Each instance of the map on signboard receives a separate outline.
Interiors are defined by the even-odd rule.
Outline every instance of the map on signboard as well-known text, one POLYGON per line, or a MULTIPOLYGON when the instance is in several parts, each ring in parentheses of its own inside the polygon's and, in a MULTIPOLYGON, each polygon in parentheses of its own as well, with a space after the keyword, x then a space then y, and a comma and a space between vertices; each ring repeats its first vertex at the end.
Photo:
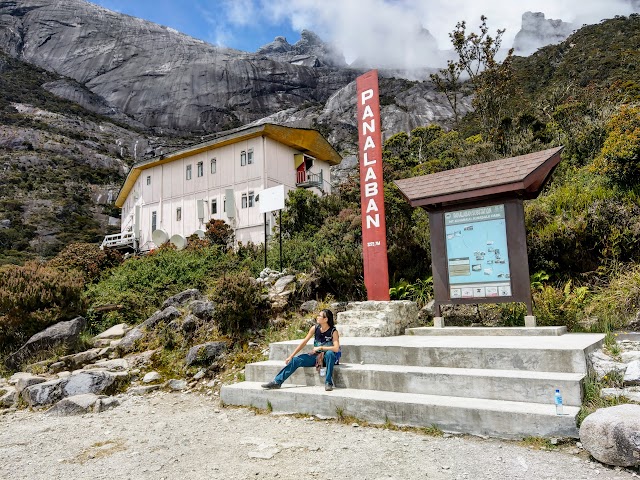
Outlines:
POLYGON ((467 298, 511 296, 511 288, 504 205, 491 206, 444 213, 449 286, 451 298, 467 298))

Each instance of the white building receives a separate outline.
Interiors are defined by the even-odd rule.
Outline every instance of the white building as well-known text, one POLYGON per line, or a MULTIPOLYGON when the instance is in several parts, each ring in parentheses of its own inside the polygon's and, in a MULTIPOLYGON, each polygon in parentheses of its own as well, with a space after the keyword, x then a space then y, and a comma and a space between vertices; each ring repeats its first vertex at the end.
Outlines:
MULTIPOLYGON (((152 231, 156 241, 168 236, 177 244, 194 233, 201 233, 210 219, 222 219, 235 230, 235 241, 260 243, 264 242, 264 216, 260 213, 256 197, 262 190, 279 185, 284 185, 285 195, 294 188, 310 188, 317 194, 330 193, 330 166, 340 163, 341 157, 316 130, 285 127, 272 124, 264 124, 259 126, 245 127, 222 133, 212 140, 135 164, 132 168, 114 204, 122 209, 121 234, 105 238, 103 246, 115 246, 134 242, 141 250, 154 249, 152 231)), ((267 214, 269 230, 273 221, 271 216, 267 214)))

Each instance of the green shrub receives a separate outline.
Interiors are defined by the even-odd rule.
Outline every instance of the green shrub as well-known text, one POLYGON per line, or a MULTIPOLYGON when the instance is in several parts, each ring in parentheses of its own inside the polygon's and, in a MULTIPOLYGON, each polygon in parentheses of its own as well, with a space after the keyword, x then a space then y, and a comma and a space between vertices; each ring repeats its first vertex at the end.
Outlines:
POLYGON ((598 288, 595 294, 591 299, 586 309, 587 314, 595 316, 600 319, 611 323, 613 328, 621 328, 628 322, 633 319, 640 309, 640 265, 634 264, 618 267, 610 279, 608 283, 598 288))
POLYGON ((38 262, 29 262, 22 266, 6 265, 0 268, 0 351, 26 339, 54 323, 72 318, 83 312, 82 292, 84 284, 82 276, 79 272, 72 270, 66 271, 50 267, 38 262))
POLYGON ((584 308, 587 303, 589 296, 589 290, 586 286, 574 287, 571 280, 568 280, 562 288, 557 288, 550 285, 545 285, 533 293, 534 313, 540 325, 552 325, 557 326, 566 325, 569 331, 576 328, 583 315, 584 308))
POLYGON ((101 250, 96 244, 84 243, 72 243, 68 245, 51 260, 49 261, 49 265, 59 269, 76 269, 83 273, 87 281, 93 281, 98 277, 106 270, 122 263, 122 256, 119 252, 111 250, 101 250))
POLYGON ((136 324, 144 320, 160 307, 166 298, 189 288, 197 288, 203 290, 216 278, 226 272, 242 268, 242 261, 219 245, 193 250, 178 251, 168 248, 162 248, 144 257, 131 258, 118 267, 113 269, 98 282, 88 287, 85 294, 90 310, 88 315, 92 328, 105 328, 117 323, 124 322, 131 324, 136 324), (121 307, 105 313, 96 312, 97 307, 114 304, 121 307))
POLYGON ((234 233, 232 228, 222 220, 216 219, 211 219, 206 225, 205 237, 214 245, 218 245, 226 248, 230 246, 234 233))
POLYGON ((632 106, 624 105, 617 114, 612 117, 607 124, 607 136, 599 156, 593 164, 594 170, 599 171, 609 177, 616 183, 624 187, 637 185, 640 180, 640 106, 632 106))
POLYGON ((216 306, 214 317, 221 332, 233 338, 242 338, 249 329, 259 328, 265 325, 267 319, 264 314, 266 310, 266 303, 262 298, 262 289, 251 275, 247 272, 237 272, 222 276, 215 282, 209 295, 216 306))

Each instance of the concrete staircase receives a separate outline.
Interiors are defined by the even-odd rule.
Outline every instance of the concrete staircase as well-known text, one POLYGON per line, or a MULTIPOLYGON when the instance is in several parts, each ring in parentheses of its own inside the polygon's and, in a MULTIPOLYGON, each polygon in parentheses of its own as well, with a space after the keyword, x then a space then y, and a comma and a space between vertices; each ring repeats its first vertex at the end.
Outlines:
POLYGON ((563 334, 557 329, 536 329, 535 336, 527 335, 526 329, 499 330, 493 335, 486 329, 467 328, 461 333, 454 328, 445 333, 443 329, 408 329, 408 335, 389 337, 341 337, 343 363, 334 370, 335 389, 331 392, 324 392, 324 380, 313 368, 299 369, 279 390, 263 390, 259 385, 271 380, 284 364, 283 360, 294 350, 299 340, 271 344, 269 360, 248 365, 245 370, 245 382, 222 387, 221 398, 227 404, 271 408, 275 411, 311 414, 333 417, 345 415, 375 423, 391 422, 398 425, 428 426, 435 425, 446 432, 457 432, 506 438, 521 438, 527 436, 562 436, 577 437, 576 419, 582 400, 582 383, 587 371, 586 354, 602 345, 604 334, 563 334), (565 415, 557 416, 553 399, 556 387, 562 391, 565 415))

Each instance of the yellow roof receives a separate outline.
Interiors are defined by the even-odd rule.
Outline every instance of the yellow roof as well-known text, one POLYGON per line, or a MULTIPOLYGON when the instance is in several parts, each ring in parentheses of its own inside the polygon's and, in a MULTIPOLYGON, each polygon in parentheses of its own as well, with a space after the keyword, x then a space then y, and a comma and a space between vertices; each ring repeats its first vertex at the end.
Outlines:
POLYGON ((201 143, 144 161, 136 163, 129 172, 115 202, 116 206, 121 208, 138 178, 144 170, 180 159, 256 137, 265 136, 321 160, 326 161, 331 165, 339 164, 342 158, 321 134, 317 131, 312 129, 294 128, 271 124, 263 124, 258 126, 246 127, 221 133, 212 140, 201 143))

